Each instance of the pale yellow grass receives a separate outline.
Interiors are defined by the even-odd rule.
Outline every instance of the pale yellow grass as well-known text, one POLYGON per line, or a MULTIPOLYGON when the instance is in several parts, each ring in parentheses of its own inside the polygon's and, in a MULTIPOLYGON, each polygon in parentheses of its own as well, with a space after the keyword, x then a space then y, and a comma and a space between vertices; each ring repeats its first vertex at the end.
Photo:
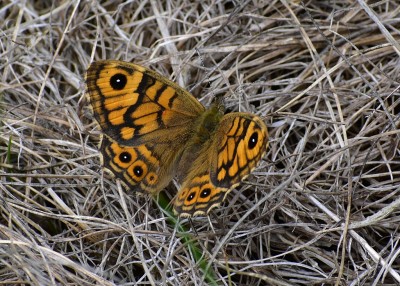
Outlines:
MULTIPOLYGON (((170 223, 157 205, 148 198, 121 190, 115 181, 102 173, 97 148, 100 135, 84 97, 84 73, 90 62, 97 59, 116 59, 130 61, 150 67, 186 87, 207 106, 216 95, 223 95, 228 111, 251 111, 264 117, 270 132, 270 148, 264 160, 251 176, 228 196, 228 200, 208 217, 182 221, 193 244, 198 246, 217 285, 398 285, 400 281, 400 152, 399 148, 400 6, 398 1, 242 1, 3 1, 0 5, 0 98, 0 284, 13 285, 206 285, 203 273, 175 225, 170 223)), ((165 191, 171 199, 176 192, 176 186, 172 183, 165 191)))

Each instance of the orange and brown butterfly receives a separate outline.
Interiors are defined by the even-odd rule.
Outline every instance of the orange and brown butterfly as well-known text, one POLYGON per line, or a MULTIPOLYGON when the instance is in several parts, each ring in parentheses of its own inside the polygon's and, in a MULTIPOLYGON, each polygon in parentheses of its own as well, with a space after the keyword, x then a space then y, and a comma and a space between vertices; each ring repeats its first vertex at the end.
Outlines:
POLYGON ((131 190, 145 192, 155 195, 168 185, 175 176, 181 183, 181 187, 174 199, 174 212, 181 217, 205 215, 224 200, 229 191, 240 183, 253 170, 264 155, 268 145, 268 137, 267 128, 261 118, 253 114, 239 112, 224 114, 222 105, 216 101, 208 110, 187 91, 161 75, 144 67, 130 63, 112 60, 105 60, 91 63, 86 75, 87 93, 95 118, 104 134, 100 149, 104 167, 109 170, 131 190))

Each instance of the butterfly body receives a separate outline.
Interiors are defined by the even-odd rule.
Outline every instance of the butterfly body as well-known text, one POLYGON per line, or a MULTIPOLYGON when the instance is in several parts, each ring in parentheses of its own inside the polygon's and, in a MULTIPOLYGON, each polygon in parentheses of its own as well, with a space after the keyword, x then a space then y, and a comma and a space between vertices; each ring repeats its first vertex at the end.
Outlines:
POLYGON ((87 92, 95 118, 104 134, 100 148, 104 167, 109 170, 130 189, 156 194, 168 185, 176 175, 182 185, 174 201, 174 211, 181 216, 204 215, 223 201, 227 193, 252 171, 265 153, 268 145, 268 135, 266 126, 258 116, 248 113, 234 113, 224 114, 222 104, 213 103, 208 110, 188 92, 176 84, 155 72, 131 63, 107 60, 92 63, 87 72, 86 77, 87 92))

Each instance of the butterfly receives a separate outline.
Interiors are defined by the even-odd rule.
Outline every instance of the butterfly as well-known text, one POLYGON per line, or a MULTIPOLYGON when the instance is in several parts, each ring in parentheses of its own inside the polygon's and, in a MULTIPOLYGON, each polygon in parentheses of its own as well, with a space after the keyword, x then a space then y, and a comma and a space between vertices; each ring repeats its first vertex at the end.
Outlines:
POLYGON ((207 109, 193 96, 186 90, 158 73, 136 64, 113 60, 92 62, 86 73, 86 91, 94 116, 104 135, 100 147, 103 165, 130 190, 144 192, 155 195, 163 189, 175 178, 182 184, 173 201, 174 213, 182 217, 206 215, 223 201, 228 193, 250 174, 265 154, 268 146, 268 136, 267 127, 260 117, 249 113, 236 112, 225 114, 221 101, 216 101, 207 109))

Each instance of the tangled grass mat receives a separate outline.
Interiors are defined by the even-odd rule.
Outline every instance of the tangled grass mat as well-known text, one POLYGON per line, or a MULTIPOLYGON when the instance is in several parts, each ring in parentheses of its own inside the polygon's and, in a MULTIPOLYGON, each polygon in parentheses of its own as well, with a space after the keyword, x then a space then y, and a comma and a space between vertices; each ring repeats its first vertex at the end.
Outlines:
POLYGON ((1 55, 0 110, 0 280, 2 285, 330 285, 400 285, 400 149, 400 99, 399 95, 400 43, 400 6, 398 1, 187 1, 3 1, 0 6, 1 55), (102 171, 97 147, 101 136, 84 95, 84 74, 91 61, 101 59, 119 59, 150 67, 186 88, 206 106, 217 96, 223 96, 229 112, 240 111, 252 112, 262 117, 269 128, 270 142, 267 155, 250 177, 229 194, 222 206, 212 211, 209 217, 176 220, 168 214, 168 203, 176 194, 178 186, 172 182, 156 199, 126 191, 118 182, 102 171))

